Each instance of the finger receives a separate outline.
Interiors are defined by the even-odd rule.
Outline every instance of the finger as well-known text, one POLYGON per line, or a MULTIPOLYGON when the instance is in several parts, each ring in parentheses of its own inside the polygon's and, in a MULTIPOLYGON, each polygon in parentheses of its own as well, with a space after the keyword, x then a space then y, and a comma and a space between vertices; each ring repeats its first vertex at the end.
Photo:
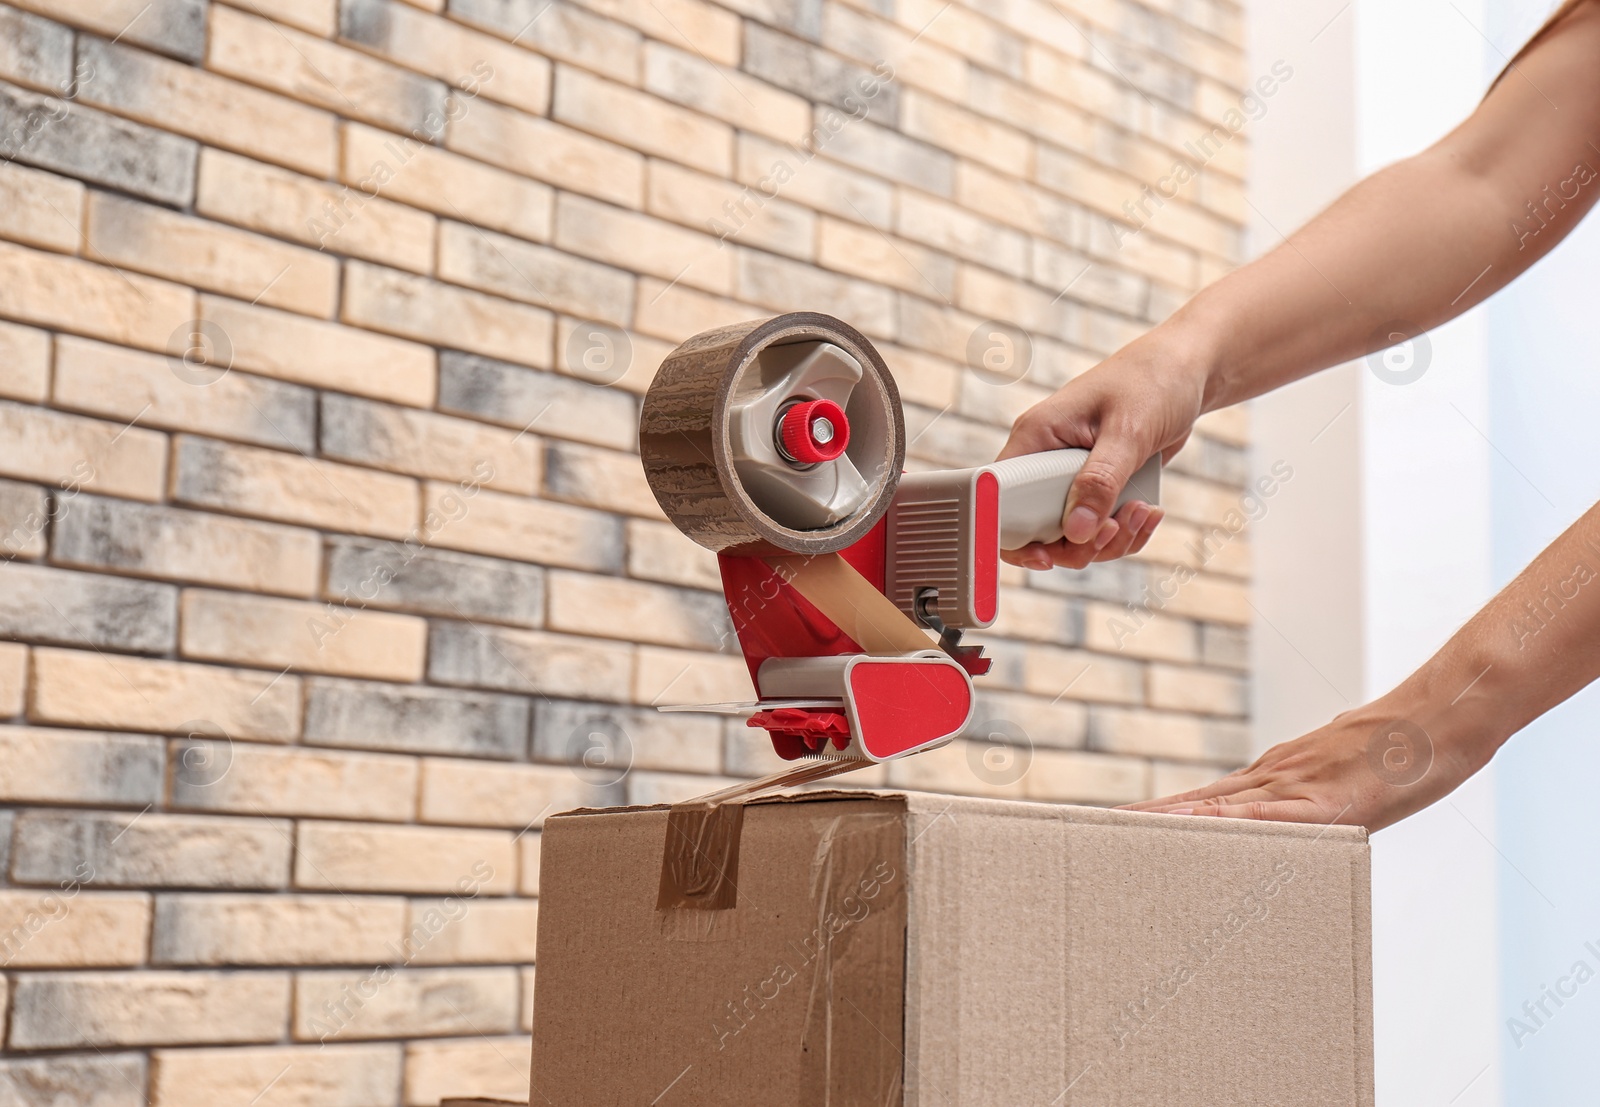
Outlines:
POLYGON ((1339 817, 1331 819, 1321 806, 1309 799, 1278 799, 1274 800, 1258 800, 1199 807, 1187 810, 1173 810, 1166 813, 1222 818, 1329 825, 1339 817))
POLYGON ((1083 465, 1070 486, 1064 512, 1063 533, 1068 541, 1081 544, 1091 540, 1110 517, 1112 507, 1130 477, 1147 458, 1146 448, 1120 432, 1102 430, 1083 465))
POLYGON ((1093 558, 1097 562, 1111 561, 1126 555, 1136 540, 1140 529, 1151 509, 1141 502, 1131 502, 1122 506, 1113 518, 1111 525, 1117 526, 1118 530, 1114 537, 1098 550, 1093 558))
POLYGON ((1136 554, 1143 550, 1148 543, 1156 528, 1165 516, 1164 509, 1157 507, 1152 509, 1151 515, 1145 521, 1129 552, 1131 554, 1136 554))
POLYGON ((1046 556, 1051 564, 1057 566, 1078 569, 1086 567, 1093 559, 1096 552, 1092 544, 1074 545, 1061 540, 1046 544, 1037 544, 1015 551, 1002 551, 1002 557, 1016 565, 1021 563, 1012 559, 1026 550, 1036 548, 1046 556))
POLYGON ((1001 550, 1001 559, 1010 564, 1033 570, 1048 570, 1055 564, 1050 547, 1045 544, 1035 542, 1013 551, 1001 550))
POLYGON ((1153 810, 1194 804, 1209 801, 1239 793, 1250 786, 1246 779, 1250 769, 1242 768, 1199 788, 1165 797, 1142 801, 1119 808, 1129 810, 1153 810))

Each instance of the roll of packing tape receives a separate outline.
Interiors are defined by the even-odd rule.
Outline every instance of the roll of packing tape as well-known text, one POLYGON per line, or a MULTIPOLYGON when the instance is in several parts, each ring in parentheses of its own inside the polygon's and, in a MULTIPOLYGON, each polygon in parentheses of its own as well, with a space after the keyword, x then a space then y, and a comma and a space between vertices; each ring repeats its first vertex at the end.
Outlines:
POLYGON ((833 553, 858 542, 886 513, 904 463, 905 433, 898 388, 879 354, 865 337, 842 321, 818 313, 796 313, 719 328, 686 340, 664 360, 643 400, 639 447, 650 489, 669 519, 690 538, 713 551, 755 555, 833 553), (808 435, 816 449, 795 455, 798 434, 808 435), (827 445, 846 441, 843 453, 827 445))

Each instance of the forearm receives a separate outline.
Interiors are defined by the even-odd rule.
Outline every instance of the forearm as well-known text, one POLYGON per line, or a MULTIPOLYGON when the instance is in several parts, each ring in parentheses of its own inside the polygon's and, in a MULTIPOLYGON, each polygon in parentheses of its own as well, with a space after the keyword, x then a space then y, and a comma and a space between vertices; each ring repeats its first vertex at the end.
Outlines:
POLYGON ((1438 748, 1475 768, 1487 762, 1511 735, 1600 676, 1600 508, 1599 504, 1585 513, 1449 640, 1439 652, 1384 700, 1384 704, 1429 732, 1438 748))
POLYGON ((1236 403, 1319 370, 1367 354, 1400 324, 1412 335, 1464 312, 1524 272, 1573 228, 1600 195, 1600 69, 1592 60, 1600 50, 1600 4, 1589 4, 1536 47, 1459 128, 1430 149, 1365 179, 1278 247, 1203 291, 1148 338, 1160 354, 1201 377, 1206 410, 1236 403))

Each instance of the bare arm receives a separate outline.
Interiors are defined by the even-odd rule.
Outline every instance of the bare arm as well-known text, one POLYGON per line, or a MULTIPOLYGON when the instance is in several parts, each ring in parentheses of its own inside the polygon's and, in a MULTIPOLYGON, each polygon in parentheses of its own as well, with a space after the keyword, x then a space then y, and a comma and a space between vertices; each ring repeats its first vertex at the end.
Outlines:
POLYGON ((1091 459, 1073 486, 1063 542, 1020 550, 1009 559, 1035 567, 1105 560, 1141 547, 1161 513, 1130 503, 1112 520, 1108 510, 1131 473, 1153 452, 1176 453, 1200 414, 1249 398, 1387 344, 1374 337, 1405 329, 1417 334, 1465 311, 1514 279, 1557 244, 1600 196, 1600 5, 1585 2, 1528 51, 1467 120, 1433 147, 1365 179, 1273 251, 1200 292, 1172 318, 1021 416, 1001 457, 1067 446, 1092 447, 1091 459))
POLYGON ((1507 738, 1600 676, 1600 507, 1591 508, 1447 642, 1437 654, 1389 694, 1371 704, 1344 713, 1313 733, 1270 749, 1251 766, 1196 791, 1132 806, 1141 810, 1322 823, 1343 822, 1380 829, 1445 796, 1487 763, 1507 738))

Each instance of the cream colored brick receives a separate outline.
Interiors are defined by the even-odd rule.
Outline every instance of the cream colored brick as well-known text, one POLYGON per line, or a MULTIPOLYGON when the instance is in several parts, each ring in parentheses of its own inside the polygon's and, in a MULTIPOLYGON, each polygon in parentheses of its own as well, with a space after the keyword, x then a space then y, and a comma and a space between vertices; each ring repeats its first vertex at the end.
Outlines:
POLYGON ((201 296, 199 318, 220 328, 227 338, 235 367, 291 381, 422 407, 432 406, 437 393, 437 356, 431 348, 398 339, 214 296, 201 296))
POLYGON ((625 325, 632 314, 634 277, 628 272, 570 256, 559 251, 449 220, 440 227, 438 275, 442 279, 565 313, 625 325))
POLYGON ((35 647, 28 695, 30 721, 59 725, 183 734, 211 735, 217 728, 234 738, 258 741, 289 741, 299 734, 302 705, 301 683, 299 677, 174 662, 120 657, 114 660, 95 652, 35 647))
POLYGON ((249 1104, 254 1097, 258 1107, 361 1107, 390 1102, 402 1075, 402 1049, 397 1043, 339 1045, 238 1047, 154 1051, 151 1062, 150 1107, 217 1107, 224 1103, 249 1104))
POLYGON ((552 630, 701 649, 721 649, 732 641, 733 632, 721 596, 593 574, 556 571, 550 575, 547 624, 552 630))
POLYGON ((144 964, 151 917, 150 897, 142 893, 103 893, 84 890, 80 883, 61 889, 0 891, 0 960, 10 969, 118 967, 144 964))
POLYGON ((778 311, 811 310, 851 319, 852 324, 868 335, 893 338, 897 328, 896 300, 892 291, 874 283, 838 276, 799 262, 773 255, 747 250, 740 252, 737 262, 738 290, 743 299, 778 311))
POLYGON ((0 242, 0 317, 97 337, 120 344, 164 352, 174 332, 194 317, 195 293, 188 288, 135 274, 121 274, 104 266, 0 242))
POLYGON ((182 435, 177 440, 173 497, 178 502, 342 531, 402 539, 411 534, 418 521, 416 483, 405 478, 279 452, 218 443, 182 435))
POLYGON ((551 112, 554 119, 574 127, 600 135, 624 146, 687 164, 723 177, 732 175, 733 132, 730 127, 647 94, 612 83, 576 69, 558 66, 551 112))
POLYGON ((223 369, 199 370, 201 383, 192 375, 179 376, 173 365, 180 359, 135 351, 88 340, 62 336, 57 339, 52 399, 57 407, 87 412, 125 423, 136 419, 146 426, 190 431, 302 451, 312 446, 314 397, 306 390, 223 369))
MULTIPOLYGON (((677 345, 635 330, 625 330, 631 349, 631 356, 621 377, 611 381, 608 373, 605 377, 610 386, 623 392, 641 395, 646 392, 660 365, 677 345)), ((587 321, 558 316, 556 339, 557 358, 555 368, 575 379, 593 383, 596 378, 582 367, 571 364, 567 354, 575 342, 586 349, 593 348, 593 335, 597 326, 587 321), (575 337, 575 331, 584 330, 584 335, 575 337)), ((650 278, 641 278, 641 291, 647 282, 656 296, 667 283, 650 278)), ((568 432, 572 437, 588 441, 598 441, 599 435, 568 432)), ((554 435, 558 432, 553 427, 549 433, 554 435)))
POLYGON ((208 217, 337 253, 355 256, 422 273, 432 271, 435 219, 408 207, 217 150, 204 149, 199 162, 196 211, 208 217))
POLYGON ((520 895, 536 897, 539 893, 540 868, 542 853, 542 831, 529 831, 521 835, 518 841, 520 869, 518 885, 520 895))
POLYGON ((444 1098, 467 1097, 520 1102, 529 1095, 531 1039, 527 1037, 475 1037, 408 1043, 406 1050, 404 1103, 409 1107, 437 1107, 444 1098))
MULTIPOLYGON (((893 216, 893 186, 873 176, 818 157, 807 159, 794 147, 773 142, 756 135, 740 133, 737 143, 737 182, 757 190, 764 199, 779 193, 797 208, 792 215, 804 218, 804 207, 877 226, 888 226, 893 216)), ((765 226, 759 215, 740 233, 739 241, 758 246, 765 226)), ((774 246, 781 252, 794 252, 774 246)), ((748 206, 755 207, 752 196, 748 206)))
POLYGON ((547 447, 545 474, 545 494, 551 498, 612 511, 656 519, 664 519, 664 515, 650 490, 636 455, 576 443, 552 442, 547 447))
POLYGON ((1147 795, 1149 772, 1147 764, 1139 758, 1107 756, 1101 754, 1035 749, 1027 772, 1022 780, 1024 795, 1031 800, 1108 805, 1136 802, 1147 795))
POLYGON ((361 193, 384 197, 440 214, 470 219, 473 223, 539 242, 550 239, 554 190, 545 185, 465 157, 355 123, 343 123, 340 179, 361 193))
POLYGON ((1249 407, 1243 403, 1235 406, 1206 413, 1197 420, 1195 428, 1202 433, 1236 446, 1248 446, 1250 442, 1249 407))
POLYGON ((480 490, 465 511, 456 505, 461 495, 455 484, 427 484, 424 513, 433 512, 438 522, 426 535, 429 544, 468 552, 483 553, 544 564, 594 568, 602 566, 607 558, 620 559, 621 528, 617 520, 597 512, 480 490))
MULTIPOLYGON (((335 115, 254 87, 254 74, 243 73, 244 83, 189 65, 90 39, 81 43, 85 59, 96 68, 96 80, 82 83, 78 94, 86 101, 157 127, 323 178, 333 171, 336 152, 335 115)), ((261 24, 265 33, 276 38, 276 33, 261 24)))
MULTIPOLYGON (((979 69, 972 76, 969 106, 981 116, 1003 121, 1040 139, 1068 149, 1086 150, 1093 144, 1095 127, 1089 115, 1078 106, 1066 104, 1051 96, 1043 96, 1019 82, 979 69)), ((1171 169, 1169 162, 1162 166, 1162 172, 1171 169)))
POLYGON ((710 60, 729 66, 737 66, 741 53, 741 22, 737 15, 704 0, 584 0, 584 6, 606 17, 629 25, 656 39, 678 46, 691 46, 710 60))
POLYGON ((23 711, 27 682, 28 660, 28 648, 18 643, 0 643, 0 717, 9 718, 19 715, 23 711))
POLYGON ((687 231, 664 221, 563 192, 556 210, 555 244, 562 250, 671 281, 676 280, 721 296, 731 294, 733 283, 733 251, 708 235, 687 231))
POLYGON ((531 1033, 533 1022, 533 1011, 536 991, 535 987, 536 969, 533 965, 520 969, 521 989, 521 1011, 519 1025, 523 1031, 531 1033))
POLYGON ((1252 620, 1253 611, 1248 598, 1249 590, 1245 582, 1207 574, 1201 574, 1185 581, 1176 577, 1171 596, 1161 607, 1164 613, 1235 625, 1248 625, 1252 620))
POLYGON ((513 45, 448 18, 428 14, 391 0, 344 0, 342 39, 464 91, 460 98, 467 111, 472 109, 470 91, 536 115, 546 115, 550 105, 551 62, 526 47, 532 44, 513 45))
POLYGON ((754 698, 753 683, 742 658, 684 650, 643 646, 638 649, 633 694, 634 702, 653 705, 707 704, 748 701, 754 698))
POLYGON ((1172 796, 1200 788, 1214 782, 1232 771, 1230 766, 1207 764, 1187 764, 1157 760, 1152 767, 1152 779, 1150 789, 1150 798, 1172 796))
POLYGON ((0 165, 0 237, 49 250, 72 254, 79 251, 82 234, 82 213, 85 189, 80 182, 22 166, 10 160, 0 165))
POLYGON ((287 815, 379 821, 404 821, 414 813, 418 773, 415 759, 397 756, 276 748, 251 743, 215 741, 200 732, 193 739, 172 742, 170 756, 172 768, 171 804, 174 808, 255 815, 287 815))
POLYGON ((401 892, 461 895, 475 888, 480 896, 508 895, 517 879, 513 834, 500 831, 366 825, 361 823, 305 821, 299 825, 294 878, 296 887, 361 892, 401 892))
POLYGON ((413 275, 350 261, 345 265, 345 285, 341 321, 432 344, 467 350, 539 368, 551 366, 553 319, 548 310, 434 282, 413 275))
POLYGON ((145 429, 0 401, 0 475, 58 485, 61 489, 78 488, 144 500, 159 500, 165 487, 167 436, 145 429))
POLYGON ((701 798, 711 793, 730 787, 739 782, 729 778, 672 772, 635 772, 628 779, 628 803, 635 806, 671 805, 701 798))
MULTIPOLYGON (((1018 74, 1022 64, 1022 39, 985 18, 986 9, 948 5, 932 0, 902 0, 894 9, 894 19, 914 33, 922 33, 929 40, 993 69, 1018 74)), ((1042 12, 1028 22, 1030 36, 1045 36, 1054 33, 1077 39, 1069 21, 1049 18, 1062 14, 1057 12, 1042 12)))
POLYGON ((698 333, 733 323, 762 318, 774 314, 769 310, 735 300, 714 296, 676 284, 641 276, 639 282, 634 327, 643 334, 662 339, 674 346, 698 333))
POLYGON ((338 0, 238 0, 231 5, 278 22, 299 28, 319 37, 330 38, 336 33, 338 22, 338 0))
POLYGON ((804 259, 814 255, 815 215, 789 200, 772 197, 755 185, 742 185, 653 159, 649 167, 647 211, 715 237, 804 259))
MULTIPOLYGON (((506 764, 459 758, 427 758, 423 761, 419 816, 423 822, 458 825, 503 827, 522 831, 541 826, 546 817, 579 807, 604 805, 619 798, 585 776, 582 769, 566 766, 506 764)), ((610 770, 597 770, 602 781, 613 775, 610 770)))
POLYGON ((305 671, 413 682, 422 678, 426 636, 426 621, 415 617, 304 602, 193 589, 185 591, 180 602, 182 628, 179 648, 186 657, 278 668, 291 667, 305 671))
POLYGON ((183 3, 163 3, 153 11, 147 0, 19 0, 15 7, 31 10, 58 22, 98 32, 108 37, 148 46, 160 51, 180 53, 197 61, 198 45, 195 41, 200 22, 193 8, 183 3))
POLYGON ((1008 273, 1020 276, 1028 272, 1028 244, 1024 236, 990 222, 984 217, 942 200, 902 189, 895 229, 904 237, 1008 273))
POLYGON ((349 49, 290 28, 281 28, 257 16, 218 6, 210 9, 207 65, 216 71, 274 89, 298 100, 348 116, 406 133, 414 131, 436 138, 445 128, 445 87, 349 49))
POLYGON ((819 228, 817 260, 820 265, 839 272, 893 286, 918 295, 946 301, 955 295, 956 265, 951 259, 908 241, 895 241, 880 230, 825 217, 819 228))
POLYGON ((51 366, 51 345, 49 332, 0 321, 0 397, 42 404, 48 392, 51 366))
POLYGON ((695 543, 669 524, 631 518, 626 525, 628 554, 627 571, 633 577, 698 588, 720 591, 722 586, 717 556, 695 543))
POLYGON ((1090 217, 1082 208, 1050 194, 1026 181, 1013 178, 968 161, 958 162, 956 174, 956 198, 961 207, 1006 225, 1069 246, 1085 245, 1090 217))
POLYGON ((369 963, 386 961, 396 956, 406 921, 406 901, 396 897, 274 894, 260 895, 207 892, 160 895, 157 899, 152 961, 165 965, 250 966, 369 963))
POLYGON ((1012 128, 974 114, 914 89, 907 89, 900 98, 903 133, 971 158, 996 170, 1018 176, 1027 176, 1032 168, 1034 144, 1027 136, 1012 128))
POLYGON ((1138 703, 1142 698, 1142 666, 1129 660, 1075 650, 1054 649, 1037 645, 1027 652, 1024 685, 1028 691, 1049 697, 1061 696, 1078 700, 1138 703))
POLYGON ((451 123, 444 140, 447 148, 556 186, 635 209, 643 204, 644 159, 641 155, 555 122, 489 104, 476 103, 471 110, 451 123))
POLYGON ((297 1039, 327 1041, 372 1038, 505 1034, 515 1029, 518 979, 515 968, 392 969, 385 966, 354 971, 321 971, 296 973, 293 1034, 297 1039))
POLYGON ((495 899, 479 897, 473 899, 413 900, 410 904, 408 931, 414 951, 411 963, 419 965, 474 963, 528 963, 534 960, 538 909, 535 901, 524 899, 495 899))
POLYGON ((983 757, 989 743, 957 740, 942 747, 889 763, 888 782, 891 787, 995 798, 1021 799, 1023 795, 1023 785, 1032 754, 1024 747, 1008 752, 1005 759, 990 761, 983 757))
POLYGON ((1096 706, 1091 710, 1090 733, 1092 748, 1108 752, 1191 761, 1238 762, 1248 755, 1249 733, 1237 725, 1206 719, 1192 715, 1096 706))
POLYGON ((1035 640, 1054 645, 1077 644, 1081 636, 1080 617, 1072 600, 1065 597, 1041 595, 1038 590, 1017 588, 1003 585, 1000 590, 1000 609, 1004 616, 991 633, 1003 634, 1007 638, 1035 640))
POLYGON ((1185 711, 1213 715, 1242 716, 1248 711, 1248 689, 1245 681, 1236 675, 1201 669, 1155 664, 1149 670, 1149 703, 1153 708, 1185 711))
POLYGON ((823 46, 871 67, 885 60, 892 64, 896 82, 925 90, 959 103, 967 99, 968 65, 959 55, 903 29, 843 3, 824 4, 821 33, 823 46))
POLYGON ((1192 622, 1154 614, 1134 616, 1121 605, 1091 602, 1086 608, 1085 643, 1090 649, 1127 656, 1178 662, 1194 662, 1198 654, 1198 630, 1192 622))
POLYGON ((785 143, 798 143, 811 131, 812 111, 808 101, 736 70, 729 71, 713 64, 706 56, 656 43, 645 44, 643 86, 647 91, 733 125, 741 131, 751 131, 785 143))
POLYGON ((322 400, 320 444, 324 456, 397 472, 467 484, 481 484, 514 493, 533 494, 538 483, 539 464, 538 441, 533 436, 491 426, 473 420, 349 398, 326 396, 322 400))
POLYGON ((88 199, 86 254, 91 259, 315 316, 332 316, 337 299, 338 263, 326 255, 141 203, 95 191, 88 199))

